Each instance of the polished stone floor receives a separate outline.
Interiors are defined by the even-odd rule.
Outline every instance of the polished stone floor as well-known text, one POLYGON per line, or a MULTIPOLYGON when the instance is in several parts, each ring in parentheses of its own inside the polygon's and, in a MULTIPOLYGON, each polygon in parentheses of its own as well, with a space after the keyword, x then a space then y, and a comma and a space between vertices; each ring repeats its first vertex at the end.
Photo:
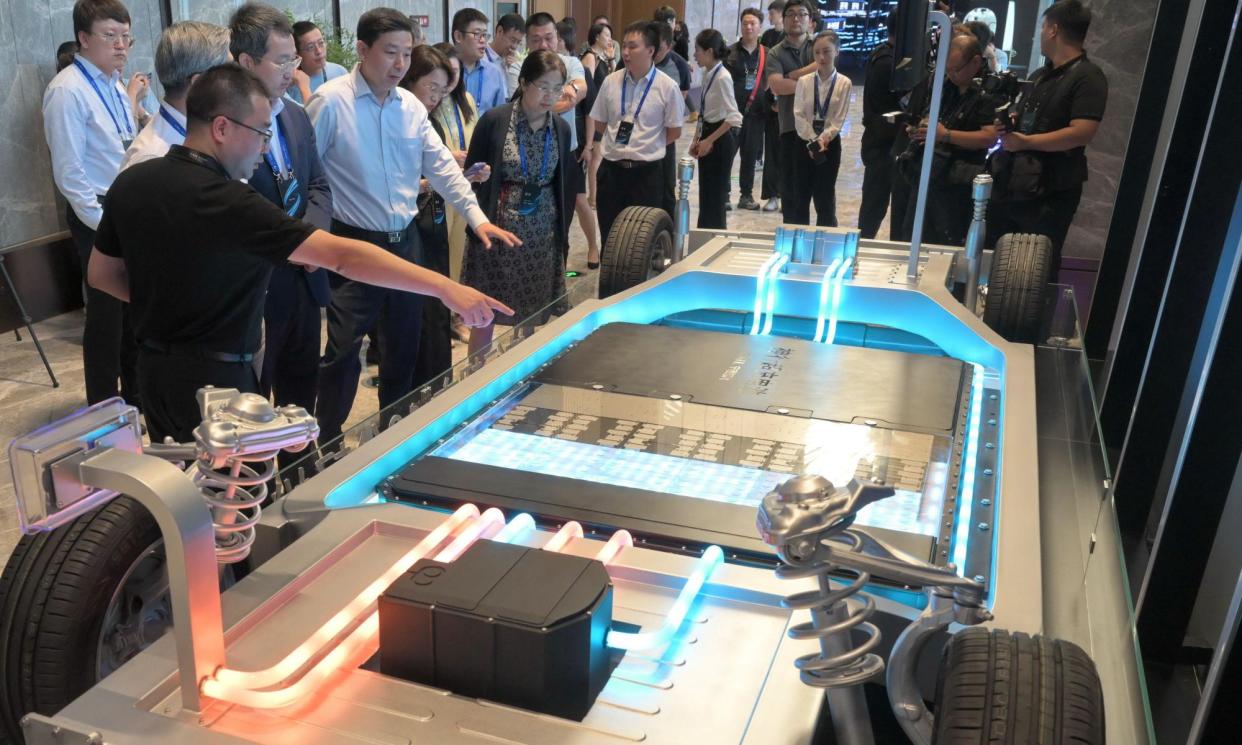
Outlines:
MULTIPOLYGON (((81 312, 73 312, 43 321, 35 326, 61 385, 53 388, 25 329, 19 342, 12 333, 0 335, 0 441, 4 446, 0 454, 0 560, 6 559, 19 537, 13 489, 9 473, 8 443, 15 437, 67 415, 81 406, 85 401, 80 342, 83 316, 81 312)), ((862 88, 857 86, 853 92, 849 118, 843 133, 843 160, 837 186, 838 220, 843 227, 856 225, 863 171, 860 155, 862 88)), ((780 223, 779 213, 735 210, 728 214, 730 228, 770 230, 780 223)), ((594 284, 596 275, 586 272, 586 240, 580 229, 573 227, 569 268, 583 271, 583 277, 570 281, 594 284)), ((361 385, 349 425, 375 413, 378 406, 375 389, 361 385)), ((680 152, 684 152, 692 137, 692 126, 687 126, 681 141, 680 152)), ((692 220, 697 210, 697 189, 691 189, 692 220)), ((464 356, 464 345, 455 347, 455 360, 464 356)), ((887 221, 880 231, 880 236, 887 236, 887 221)), ((738 198, 735 186, 732 199, 738 198)))

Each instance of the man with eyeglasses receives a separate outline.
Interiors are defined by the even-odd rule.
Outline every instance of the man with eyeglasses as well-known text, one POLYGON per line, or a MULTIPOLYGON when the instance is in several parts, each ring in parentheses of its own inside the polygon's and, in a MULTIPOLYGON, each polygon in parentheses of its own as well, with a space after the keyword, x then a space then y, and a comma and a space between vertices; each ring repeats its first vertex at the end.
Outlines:
MULTIPOLYGON (((306 108, 314 125, 319 153, 332 186, 332 233, 373 243, 395 255, 414 262, 422 251, 415 219, 422 177, 467 221, 485 247, 495 240, 514 246, 518 239, 489 222, 459 166, 432 128, 427 111, 411 92, 399 86, 413 54, 412 24, 408 16, 390 8, 377 8, 364 13, 358 22, 356 38, 359 63, 351 75, 324 83, 306 108)), ((352 407, 360 372, 359 351, 365 334, 379 318, 379 403, 383 409, 412 391, 422 315, 421 298, 406 292, 397 292, 332 275, 332 300, 328 310, 328 339, 319 372, 317 412, 324 442, 337 436, 352 407)))
POLYGON ((812 51, 812 39, 808 32, 812 10, 810 0, 788 0, 783 9, 784 37, 772 50, 768 58, 768 83, 770 91, 776 96, 779 137, 775 154, 769 152, 766 167, 776 166, 781 175, 780 192, 782 199, 782 219, 788 223, 797 221, 797 199, 793 198, 794 179, 793 175, 796 158, 805 158, 805 147, 796 130, 794 114, 794 96, 798 79, 817 70, 812 51))
POLYGON ((500 17, 497 21, 491 43, 484 51, 487 60, 498 67, 505 73, 506 97, 510 96, 517 88, 517 72, 512 70, 512 66, 519 61, 518 51, 526 35, 526 23, 522 16, 516 13, 509 13, 500 17))
MULTIPOLYGON (((102 216, 101 201, 118 173, 126 150, 139 132, 131 100, 121 75, 134 39, 130 33, 130 15, 120 0, 78 0, 73 7, 73 25, 79 48, 71 63, 55 76, 44 93, 42 108, 45 136, 50 150, 54 182, 67 202, 67 224, 85 276, 95 231, 102 216)), ((86 293, 86 316, 83 337, 83 361, 87 403, 95 404, 119 394, 139 405, 135 368, 136 352, 125 306, 110 296, 88 287, 86 293)))
POLYGON ((318 87, 329 80, 348 74, 348 70, 341 65, 327 60, 327 43, 321 30, 312 20, 295 22, 292 27, 298 54, 302 61, 299 69, 302 74, 294 73, 294 84, 289 87, 286 95, 304 106, 318 87))
POLYGON ((452 20, 452 41, 459 57, 462 78, 467 90, 474 99, 480 117, 490 109, 506 102, 507 85, 504 70, 486 58, 489 38, 487 16, 475 8, 463 8, 455 13, 452 20))
MULTIPOLYGON (((184 145, 172 147, 168 155, 136 165, 119 176, 107 197, 88 273, 90 285, 132 304, 137 334, 144 344, 138 356, 145 416, 152 441, 190 441, 201 419, 194 393, 203 386, 232 387, 253 393, 258 389, 252 362, 258 348, 263 301, 271 268, 287 263, 328 269, 351 281, 373 283, 396 291, 436 296, 473 327, 491 323, 494 312, 510 312, 503 304, 364 241, 333 235, 285 213, 241 180, 250 175, 270 139, 270 97, 266 86, 252 73, 231 62, 211 69, 198 78, 187 97, 187 135, 184 145)), ((439 159, 454 164, 446 151, 439 159)))
MULTIPOLYGON (((230 20, 230 49, 237 62, 261 80, 267 89, 272 113, 268 127, 273 136, 248 182, 263 196, 290 215, 325 230, 331 227, 332 199, 328 181, 316 147, 314 130, 305 111, 297 105, 286 105, 285 94, 290 88, 299 61, 295 45, 295 31, 282 11, 265 4, 254 2, 239 7, 230 20)), ((284 264, 275 268, 270 279, 264 314, 264 345, 259 378, 261 394, 272 396, 278 405, 295 404, 313 412, 315 405, 321 341, 320 309, 329 306, 331 294, 326 272, 284 264)))

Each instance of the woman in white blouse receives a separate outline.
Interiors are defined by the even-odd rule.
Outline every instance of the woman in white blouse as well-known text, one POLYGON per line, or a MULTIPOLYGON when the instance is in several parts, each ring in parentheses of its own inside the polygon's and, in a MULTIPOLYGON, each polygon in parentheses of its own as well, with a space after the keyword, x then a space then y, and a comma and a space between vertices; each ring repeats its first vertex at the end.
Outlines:
POLYGON ((737 106, 732 77, 723 64, 728 48, 720 32, 711 28, 699 33, 695 40, 695 60, 704 71, 700 107, 701 115, 689 153, 699 160, 699 208, 697 227, 703 229, 725 229, 730 175, 732 164, 738 148, 738 136, 735 130, 741 126, 743 118, 737 106))
POLYGON ((806 145, 804 156, 796 159, 793 165, 793 192, 782 197, 794 201, 792 223, 810 225, 810 201, 814 200, 817 226, 837 227, 835 187, 840 166, 842 149, 840 135, 848 110, 852 87, 851 80, 834 69, 839 50, 839 38, 833 30, 824 30, 814 39, 813 52, 817 68, 816 73, 799 78, 795 89, 794 112, 796 131, 806 145))

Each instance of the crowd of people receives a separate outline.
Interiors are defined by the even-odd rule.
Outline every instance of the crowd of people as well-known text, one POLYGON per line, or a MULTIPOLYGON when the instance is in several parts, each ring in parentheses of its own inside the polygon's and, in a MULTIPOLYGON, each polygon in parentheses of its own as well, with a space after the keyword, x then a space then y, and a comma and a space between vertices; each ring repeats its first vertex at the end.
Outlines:
MULTIPOLYGON (((57 187, 68 202, 67 220, 88 284, 84 355, 87 396, 91 404, 119 394, 142 408, 153 440, 187 441, 199 418, 194 393, 203 384, 258 392, 317 413, 325 442, 340 433, 353 405, 361 372, 360 349, 369 335, 379 354, 379 404, 387 407, 450 365, 452 338, 465 326, 471 353, 486 348, 495 327, 544 312, 563 295, 572 222, 586 236, 588 269, 599 268, 601 247, 622 210, 635 205, 674 210, 678 140, 688 122, 695 127, 688 154, 700 163, 698 228, 726 228, 733 168, 740 156, 738 209, 779 211, 785 223, 818 225, 837 226, 836 185, 853 83, 835 67, 841 43, 809 0, 773 0, 766 12, 746 7, 732 45, 714 28, 690 37, 670 7, 616 32, 606 16, 596 17, 581 35, 575 19, 507 14, 494 22, 474 8, 453 15, 449 42, 427 45, 412 18, 388 7, 369 10, 358 19, 354 69, 330 62, 324 30, 256 1, 237 9, 227 28, 188 20, 164 29, 154 57, 163 97, 151 112, 142 103, 152 81, 122 75, 133 40, 128 12, 120 0, 77 0, 73 13, 76 46, 60 50, 60 70, 44 94, 44 123, 57 187), (756 201, 757 162, 766 161, 756 201), (701 71, 696 93, 691 64, 701 71)), ((862 234, 874 237, 891 202, 894 239, 910 232, 911 168, 930 139, 938 151, 927 228, 934 242, 961 244, 969 218, 969 178, 990 167, 998 180, 997 221, 1007 231, 1043 232, 1060 248, 1086 177, 1083 148, 1095 134, 1107 94, 1103 75, 1081 50, 1091 14, 1078 0, 1060 0, 1046 11, 1041 42, 1050 64, 1036 73, 1025 101, 1008 101, 1002 118, 990 90, 987 27, 954 26, 941 119, 933 130, 926 121, 929 83, 891 93, 892 38, 871 54, 864 89, 862 234), (880 115, 904 108, 905 125, 880 115)))

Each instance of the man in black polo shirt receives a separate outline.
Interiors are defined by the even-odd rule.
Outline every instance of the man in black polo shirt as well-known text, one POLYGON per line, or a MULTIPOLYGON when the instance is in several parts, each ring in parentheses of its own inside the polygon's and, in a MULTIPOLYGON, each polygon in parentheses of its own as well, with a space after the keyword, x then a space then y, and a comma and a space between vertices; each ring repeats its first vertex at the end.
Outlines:
POLYGON ((364 242, 338 237, 291 217, 240 180, 251 175, 270 138, 271 105, 265 85, 239 65, 229 64, 210 69, 197 79, 187 98, 187 135, 184 146, 174 146, 167 156, 138 164, 123 172, 109 191, 88 269, 88 281, 94 287, 131 304, 139 350, 138 369, 150 440, 188 442, 201 418, 194 395, 204 385, 258 391, 252 360, 258 348, 265 293, 272 268, 287 262, 328 269, 355 280, 436 296, 472 326, 491 324, 494 310, 511 313, 503 304, 364 242))
POLYGON ((1032 75, 1033 88, 1020 102, 1009 132, 1000 137, 1004 152, 995 154, 993 166, 996 182, 988 214, 988 245, 993 245, 998 237, 1010 233, 1033 233, 1047 236, 1053 244, 1052 271, 1055 279, 1063 243, 1082 195, 1082 185, 1087 179, 1085 148, 1095 136, 1104 113, 1108 94, 1107 79, 1100 68, 1088 60, 1082 47, 1092 15, 1080 0, 1060 0, 1045 10, 1041 31, 1041 48, 1048 63, 1032 75))
MULTIPOLYGON (((730 48, 724 64, 733 78, 736 101, 743 118, 739 148, 741 160, 739 171, 740 198, 737 205, 739 209, 758 210, 760 205, 753 199, 753 191, 756 162, 763 152, 765 128, 769 112, 767 97, 767 49, 759 43, 759 33, 763 20, 762 14, 755 8, 745 8, 740 17, 741 37, 730 48)), ((776 195, 768 188, 768 173, 765 169, 762 198, 766 199, 776 195)))
POLYGON ((776 161, 773 160, 773 153, 769 151, 765 168, 777 167, 781 176, 782 218, 786 223, 796 221, 796 199, 792 197, 794 164, 797 157, 805 158, 805 146, 795 129, 793 103, 797 80, 805 75, 814 73, 816 66, 812 51, 813 42, 808 32, 812 10, 810 0, 788 0, 783 11, 785 37, 772 49, 768 59, 768 82, 771 92, 776 95, 779 136, 776 161))

